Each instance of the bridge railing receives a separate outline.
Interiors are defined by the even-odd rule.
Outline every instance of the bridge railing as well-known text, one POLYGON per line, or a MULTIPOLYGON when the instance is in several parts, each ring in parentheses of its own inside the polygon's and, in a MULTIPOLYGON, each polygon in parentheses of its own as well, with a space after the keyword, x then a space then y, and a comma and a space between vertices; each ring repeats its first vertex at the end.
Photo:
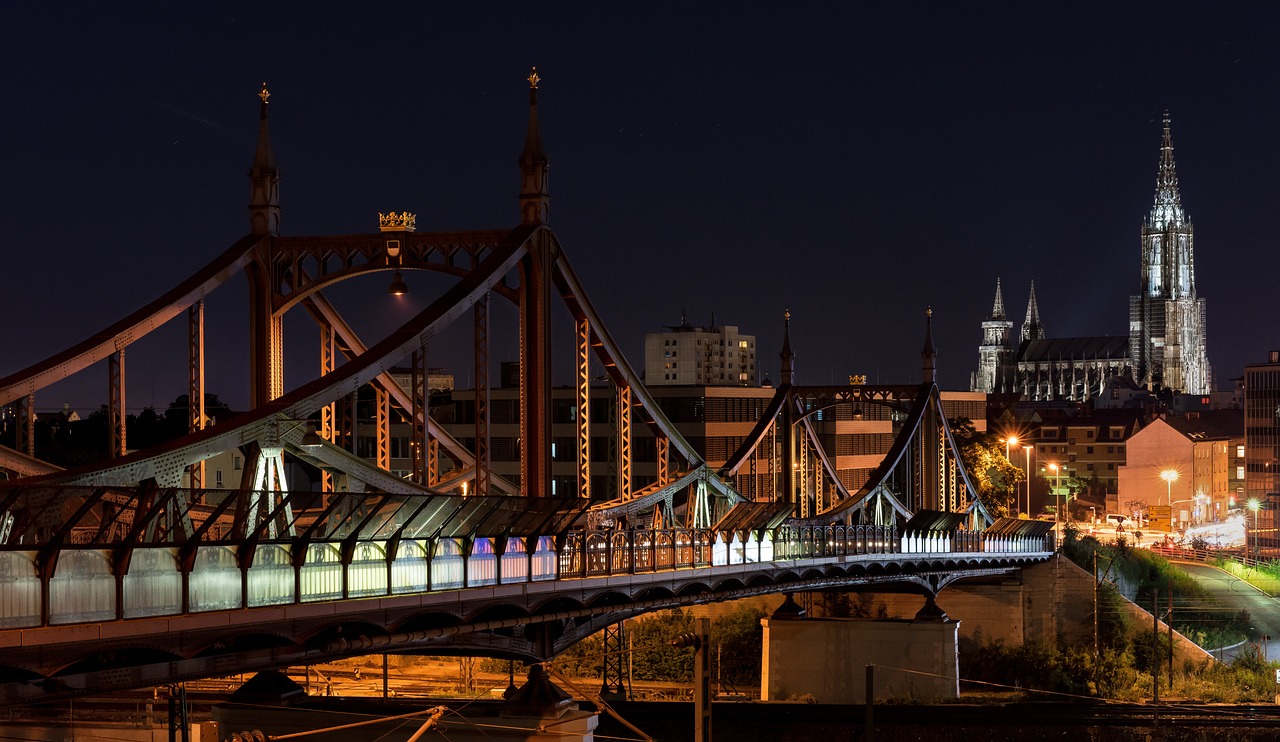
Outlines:
POLYGON ((0 550, 0 629, 95 622, 247 608, 433 592, 509 584, 653 573, 756 563, 776 563, 820 558, 882 555, 889 559, 914 555, 1048 552, 1054 549, 1050 537, 987 536, 981 532, 899 532, 895 526, 782 526, 775 531, 717 532, 705 529, 569 531, 558 545, 552 536, 509 538, 362 539, 343 549, 338 542, 299 544, 286 541, 200 543, 188 561, 175 546, 138 547, 124 565, 115 550, 70 544, 55 555, 53 568, 41 568, 39 550, 0 550))

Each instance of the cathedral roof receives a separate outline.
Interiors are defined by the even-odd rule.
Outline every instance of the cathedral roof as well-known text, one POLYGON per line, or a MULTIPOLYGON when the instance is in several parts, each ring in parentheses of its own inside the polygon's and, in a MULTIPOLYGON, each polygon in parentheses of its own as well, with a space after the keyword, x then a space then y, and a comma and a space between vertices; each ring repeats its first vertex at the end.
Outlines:
POLYGON ((1018 362, 1049 362, 1061 360, 1127 360, 1129 353, 1129 339, 1125 336, 1105 336, 1101 337, 1057 338, 1024 341, 1019 351, 1018 362))

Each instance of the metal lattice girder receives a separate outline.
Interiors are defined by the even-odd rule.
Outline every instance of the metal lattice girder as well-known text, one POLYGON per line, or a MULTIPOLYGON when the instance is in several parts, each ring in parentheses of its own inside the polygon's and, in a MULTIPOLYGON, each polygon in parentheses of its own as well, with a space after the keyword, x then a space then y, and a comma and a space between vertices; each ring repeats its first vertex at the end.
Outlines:
POLYGON ((429 402, 427 387, 426 356, 426 344, 412 354, 410 362, 411 369, 410 394, 412 405, 409 411, 410 437, 411 480, 422 486, 427 483, 426 451, 427 421, 429 402))
MULTIPOLYGON (((338 350, 349 360, 365 355, 368 350, 355 333, 323 295, 317 292, 305 298, 302 303, 322 329, 327 327, 332 330, 338 350)), ((427 421, 427 437, 437 442, 457 465, 468 470, 475 464, 475 455, 444 429, 428 416, 427 421)), ((407 411, 412 408, 411 393, 401 388, 389 373, 382 373, 372 383, 379 384, 390 393, 394 404, 407 411)), ((493 474, 487 465, 484 469, 484 477, 494 489, 510 494, 518 493, 518 488, 504 478, 493 474)), ((477 386, 488 391, 488 363, 478 367, 477 386)), ((488 434, 482 438, 485 444, 484 455, 488 459, 488 434)), ((476 303, 484 302, 487 308, 489 293, 476 303)), ((507 296, 509 292, 495 289, 498 293, 507 296)), ((483 399, 487 411, 487 393, 483 399)), ((487 335, 487 319, 485 325, 487 335)))
MULTIPOLYGON (((206 421, 205 396, 204 329, 204 300, 193 303, 188 312, 188 433, 204 429, 206 421)), ((204 478, 204 460, 191 464, 189 471, 191 488, 202 489, 204 478)))
POLYGON ((616 495, 619 500, 628 500, 631 496, 631 465, 632 461, 631 434, 631 387, 623 386, 617 389, 617 425, 615 433, 617 440, 617 488, 616 495))
POLYGON ((490 295, 487 293, 476 301, 473 307, 474 323, 474 346, 475 394, 474 398, 475 412, 475 433, 474 454, 475 478, 474 495, 489 495, 491 488, 490 425, 489 395, 490 391, 490 357, 489 316, 490 295))
POLYGON ((668 455, 669 441, 665 435, 659 434, 655 439, 656 461, 656 482, 661 485, 665 485, 669 480, 670 476, 668 455))
POLYGON ((127 450, 126 427, 127 416, 125 398, 125 373, 124 350, 123 347, 108 357, 108 403, 109 457, 123 456, 127 450))
POLYGON ((628 676, 629 654, 627 647, 625 621, 620 621, 606 626, 602 632, 603 651, 601 673, 601 695, 617 698, 629 698, 628 676))
MULTIPOLYGON (((578 496, 591 499, 590 419, 590 359, 591 341, 590 324, 585 316, 579 316, 576 321, 576 360, 575 367, 577 463, 578 496)), ((659 456, 659 470, 665 470, 665 459, 659 456)))
POLYGON ((387 471, 391 470, 390 433, 390 398, 387 392, 379 387, 375 387, 375 404, 376 408, 375 417, 376 463, 379 468, 387 471))
MULTIPOLYGON (((319 373, 322 377, 333 371, 336 365, 336 351, 335 332, 329 323, 318 322, 320 344, 319 373)), ((318 432, 321 438, 332 443, 337 442, 340 438, 338 431, 338 404, 332 402, 320 407, 320 427, 318 432)), ((334 492, 333 474, 328 471, 323 471, 321 477, 321 491, 326 492, 334 492)))
POLYGON ((645 410, 648 423, 656 432, 660 431, 669 438, 671 446, 693 469, 704 463, 701 456, 662 412, 656 401, 644 386, 639 376, 627 363, 624 356, 588 298, 566 257, 560 253, 556 258, 554 279, 562 297, 574 317, 585 317, 588 321, 593 339, 592 347, 605 372, 615 384, 632 387, 636 405, 645 410))
POLYGON ((35 456, 34 422, 35 418, 35 395, 32 393, 18 398, 15 403, 17 420, 16 433, 16 448, 29 456, 35 456))

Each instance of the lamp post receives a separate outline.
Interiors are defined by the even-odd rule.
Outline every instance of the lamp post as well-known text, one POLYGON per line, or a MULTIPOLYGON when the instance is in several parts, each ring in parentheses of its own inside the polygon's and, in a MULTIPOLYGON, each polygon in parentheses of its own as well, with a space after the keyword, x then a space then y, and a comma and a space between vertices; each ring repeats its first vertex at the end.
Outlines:
MULTIPOLYGON (((1258 547, 1258 514, 1261 506, 1260 501, 1256 498, 1249 498, 1247 505, 1248 509, 1252 511, 1254 516, 1254 542, 1253 553, 1257 553, 1258 547)), ((1246 545, 1248 545, 1248 540, 1246 534, 1246 545)))
POLYGON ((1161 479, 1165 481, 1167 485, 1167 496, 1166 500, 1167 504, 1172 505, 1171 487, 1173 482, 1178 481, 1179 477, 1179 472, 1175 469, 1166 469, 1161 471, 1159 475, 1161 479))
POLYGON ((1026 480, 1025 484, 1026 488, 1026 512, 1030 517, 1030 458, 1033 445, 1024 445, 1023 448, 1025 455, 1025 466, 1026 480))
POLYGON ((1060 489, 1061 467, 1056 463, 1048 463, 1047 467, 1055 473, 1054 497, 1055 499, 1055 521, 1061 522, 1061 514, 1060 495, 1059 491, 1060 489))

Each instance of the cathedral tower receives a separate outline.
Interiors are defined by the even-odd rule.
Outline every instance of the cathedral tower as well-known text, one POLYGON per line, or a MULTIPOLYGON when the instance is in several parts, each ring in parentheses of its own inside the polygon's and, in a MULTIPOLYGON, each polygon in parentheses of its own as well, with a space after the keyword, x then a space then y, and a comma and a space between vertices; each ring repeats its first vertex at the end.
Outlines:
POLYGON ((1038 307, 1034 287, 1034 282, 1032 280, 1026 316, 1020 332, 1019 343, 1031 340, 1040 340, 1045 338, 1045 330, 1039 316, 1038 307))
POLYGON ((1203 394, 1211 391, 1212 382, 1206 347, 1206 301, 1196 297, 1194 265, 1194 230, 1181 205, 1174 160, 1169 117, 1166 112, 1154 205, 1141 229, 1141 295, 1130 297, 1130 350, 1136 382, 1149 386, 1157 385, 1191 394, 1203 394))
POLYGON ((1013 324, 1008 318, 1005 309, 1000 279, 998 277, 993 308, 990 317, 982 323, 983 339, 979 349, 979 369, 971 376, 971 391, 992 392, 1000 392, 1009 391, 1014 359, 1014 354, 1012 330, 1013 324))

